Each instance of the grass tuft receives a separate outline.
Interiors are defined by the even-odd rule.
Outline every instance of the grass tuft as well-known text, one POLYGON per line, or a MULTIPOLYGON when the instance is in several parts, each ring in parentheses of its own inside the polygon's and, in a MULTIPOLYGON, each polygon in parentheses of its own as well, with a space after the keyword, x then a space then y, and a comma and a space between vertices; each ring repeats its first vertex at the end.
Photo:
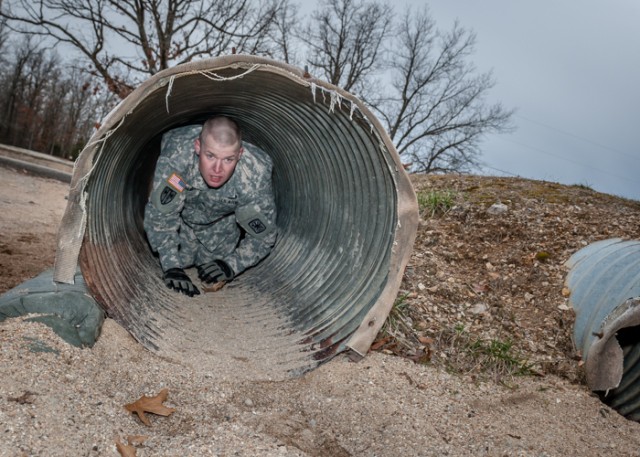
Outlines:
POLYGON ((509 339, 503 340, 497 338, 493 339, 483 339, 470 335, 462 326, 458 325, 452 329, 442 331, 438 340, 436 352, 443 355, 448 369, 456 373, 469 374, 474 374, 480 377, 488 376, 497 380, 501 380, 506 377, 533 375, 537 374, 533 367, 517 350, 509 339))
POLYGON ((454 206, 456 194, 452 191, 446 190, 444 191, 434 190, 432 191, 424 191, 418 192, 417 197, 420 213, 428 217, 432 217, 445 214, 454 206))
POLYGON ((593 191, 593 187, 588 183, 576 183, 578 184, 574 184, 571 186, 579 189, 593 191))
POLYGON ((395 301, 384 325, 382 330, 383 334, 397 338, 398 334, 406 332, 408 330, 412 332, 411 326, 408 323, 408 310, 409 304, 406 300, 409 294, 407 293, 398 296, 395 301))

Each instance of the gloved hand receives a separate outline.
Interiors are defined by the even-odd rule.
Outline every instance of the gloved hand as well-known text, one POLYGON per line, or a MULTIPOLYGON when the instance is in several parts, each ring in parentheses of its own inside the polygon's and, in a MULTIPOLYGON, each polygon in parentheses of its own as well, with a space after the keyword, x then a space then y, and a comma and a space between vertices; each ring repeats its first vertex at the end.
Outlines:
POLYGON ((171 268, 164 273, 164 281, 168 288, 175 290, 191 297, 192 297, 201 293, 182 268, 171 268))
POLYGON ((211 262, 198 266, 198 275, 201 280, 206 283, 209 283, 225 281, 227 282, 232 280, 235 274, 230 266, 222 260, 216 259, 211 262))

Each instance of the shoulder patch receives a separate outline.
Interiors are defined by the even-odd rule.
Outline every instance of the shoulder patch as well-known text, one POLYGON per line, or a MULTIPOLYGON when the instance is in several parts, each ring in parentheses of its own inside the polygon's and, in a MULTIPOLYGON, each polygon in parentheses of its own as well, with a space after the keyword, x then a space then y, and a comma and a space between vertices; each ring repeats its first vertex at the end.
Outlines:
POLYGON ((160 202, 163 206, 169 203, 174 199, 177 194, 177 193, 174 189, 169 186, 165 186, 162 190, 160 197, 160 202))
POLYGON ((257 218, 250 220, 247 224, 253 231, 255 234, 259 234, 267 230, 267 228, 262 220, 258 217, 257 218))
POLYGON ((177 192, 183 192, 187 185, 181 177, 174 172, 171 175, 167 180, 168 184, 172 186, 177 192))
POLYGON ((247 233, 257 238, 263 238, 274 232, 275 228, 270 222, 267 217, 256 208, 252 206, 240 207, 236 212, 236 221, 247 233))
POLYGON ((155 208, 162 213, 169 213, 180 209, 184 198, 183 192, 188 186, 175 172, 167 179, 165 184, 161 183, 152 193, 150 199, 155 208))

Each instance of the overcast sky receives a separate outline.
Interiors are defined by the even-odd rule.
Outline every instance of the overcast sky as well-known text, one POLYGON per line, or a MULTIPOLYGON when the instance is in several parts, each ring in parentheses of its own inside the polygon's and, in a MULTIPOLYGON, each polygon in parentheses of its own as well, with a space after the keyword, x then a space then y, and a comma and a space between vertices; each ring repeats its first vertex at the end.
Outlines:
MULTIPOLYGON (((566 184, 586 185, 597 191, 640 200, 640 38, 640 0, 548 0, 528 1, 506 0, 399 0, 393 3, 398 9, 428 7, 439 29, 450 30, 456 19, 464 26, 477 34, 476 53, 471 57, 480 72, 491 70, 497 83, 490 93, 490 103, 499 101, 508 109, 517 109, 514 119, 517 128, 514 133, 488 136, 482 144, 483 174, 517 176, 566 184)), ((304 14, 318 7, 316 0, 298 0, 304 14)))
MULTIPOLYGON (((482 174, 499 175, 513 175, 568 184, 586 185, 597 191, 640 200, 640 0, 541 0, 537 1, 489 0, 431 0, 426 2, 439 28, 449 30, 457 18, 463 27, 474 30, 478 38, 473 61, 480 71, 492 70, 497 83, 490 95, 506 107, 518 109, 514 119, 517 129, 515 133, 487 137, 482 146, 485 168, 482 174)), ((424 0, 406 0, 406 5, 419 6, 426 4, 424 0)))

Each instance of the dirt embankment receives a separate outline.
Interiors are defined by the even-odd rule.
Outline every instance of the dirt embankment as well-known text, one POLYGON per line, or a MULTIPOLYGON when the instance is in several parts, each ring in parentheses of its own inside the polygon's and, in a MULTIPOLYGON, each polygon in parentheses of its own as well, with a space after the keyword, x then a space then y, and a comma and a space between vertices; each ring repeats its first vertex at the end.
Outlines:
MULTIPOLYGON (((594 241, 611 237, 640 238, 640 203, 607 196, 583 188, 516 179, 443 176, 413 178, 419 195, 447 193, 452 200, 432 216, 423 212, 415 249, 404 279, 400 299, 376 344, 377 350, 356 364, 341 356, 301 377, 282 381, 248 379, 243 363, 223 373, 198 374, 187 360, 164 360, 139 347, 114 321, 107 320, 101 338, 93 349, 73 349, 42 325, 13 319, 0 323, 0 419, 2 435, 0 456, 118 456, 115 443, 135 434, 147 437, 137 448, 138 456, 506 456, 637 456, 640 452, 640 424, 627 420, 600 402, 583 384, 580 362, 571 342, 573 315, 562 295, 563 263, 573 252, 594 241), (155 395, 165 388, 170 391, 166 404, 177 411, 165 417, 150 414, 151 427, 123 408, 143 395, 155 395), (495 203, 506 205, 506 211, 495 214, 486 211, 495 203)), ((0 168, 3 191, 0 200, 0 291, 6 291, 53 265, 56 231, 66 203, 67 184, 0 168)))

